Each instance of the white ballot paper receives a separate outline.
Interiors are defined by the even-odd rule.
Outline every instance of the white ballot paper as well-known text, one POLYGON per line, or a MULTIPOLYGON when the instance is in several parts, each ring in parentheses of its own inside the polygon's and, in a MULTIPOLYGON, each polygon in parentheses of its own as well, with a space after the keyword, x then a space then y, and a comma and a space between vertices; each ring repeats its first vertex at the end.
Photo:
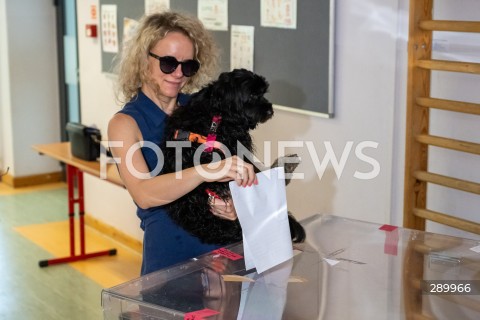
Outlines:
POLYGON ((233 201, 243 232, 244 254, 244 258, 247 270, 256 267, 257 273, 261 273, 275 266, 292 258, 293 252, 288 219, 285 184, 285 175, 283 167, 278 167, 257 174, 258 185, 254 185, 245 188, 237 186, 235 180, 229 183, 233 201))

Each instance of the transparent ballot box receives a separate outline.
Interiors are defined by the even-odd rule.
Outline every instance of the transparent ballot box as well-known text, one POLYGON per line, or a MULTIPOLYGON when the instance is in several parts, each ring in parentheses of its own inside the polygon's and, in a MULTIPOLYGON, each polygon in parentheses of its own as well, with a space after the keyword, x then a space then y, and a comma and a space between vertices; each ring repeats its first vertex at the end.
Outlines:
POLYGON ((155 272, 103 291, 101 296, 105 319, 125 320, 136 319, 242 319, 247 320, 284 319, 289 320, 336 319, 480 319, 480 245, 478 241, 364 222, 327 215, 316 215, 302 221, 307 233, 307 241, 299 246, 295 245, 294 258, 260 274, 254 270, 245 270, 242 243, 232 245, 166 269, 155 272))

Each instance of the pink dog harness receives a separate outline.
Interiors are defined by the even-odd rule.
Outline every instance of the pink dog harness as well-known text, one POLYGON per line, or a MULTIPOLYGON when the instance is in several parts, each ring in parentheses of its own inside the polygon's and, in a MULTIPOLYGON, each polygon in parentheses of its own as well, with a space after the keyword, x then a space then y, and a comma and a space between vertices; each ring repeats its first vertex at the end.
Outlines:
POLYGON ((213 116, 211 125, 209 131, 208 136, 206 137, 196 133, 189 132, 179 129, 175 131, 174 139, 177 140, 189 141, 197 143, 205 143, 206 145, 204 152, 211 152, 215 149, 221 149, 221 143, 216 141, 217 136, 216 132, 221 122, 222 116, 216 115, 213 116))
POLYGON ((213 116, 213 117, 208 136, 207 135, 206 147, 205 152, 212 152, 215 145, 216 140, 217 136, 216 133, 217 129, 221 122, 221 116, 217 115, 213 116))

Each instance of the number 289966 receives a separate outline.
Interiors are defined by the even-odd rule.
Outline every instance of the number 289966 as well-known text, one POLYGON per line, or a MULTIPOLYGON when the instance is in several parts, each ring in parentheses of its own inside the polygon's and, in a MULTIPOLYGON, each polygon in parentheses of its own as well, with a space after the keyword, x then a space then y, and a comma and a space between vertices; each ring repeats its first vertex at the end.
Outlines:
POLYGON ((422 291, 424 294, 439 295, 480 295, 480 280, 423 280, 421 284, 422 291))

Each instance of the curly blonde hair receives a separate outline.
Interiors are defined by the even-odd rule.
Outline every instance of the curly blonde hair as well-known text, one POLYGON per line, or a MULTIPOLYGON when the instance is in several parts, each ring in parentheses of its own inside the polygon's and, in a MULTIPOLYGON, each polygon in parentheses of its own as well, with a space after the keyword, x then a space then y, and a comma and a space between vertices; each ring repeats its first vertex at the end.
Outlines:
POLYGON ((155 46, 157 42, 165 37, 167 33, 175 31, 183 33, 191 40, 194 45, 195 51, 195 59, 199 61, 201 65, 199 72, 190 78, 181 92, 190 93, 200 88, 211 80, 217 74, 218 68, 218 50, 212 36, 205 28, 201 22, 196 17, 181 13, 170 11, 160 13, 156 13, 142 17, 137 28, 136 33, 129 41, 124 44, 123 50, 116 63, 115 72, 118 76, 116 92, 117 99, 121 104, 126 103, 136 96, 140 87, 149 79, 148 60, 148 54, 151 48, 155 46))

